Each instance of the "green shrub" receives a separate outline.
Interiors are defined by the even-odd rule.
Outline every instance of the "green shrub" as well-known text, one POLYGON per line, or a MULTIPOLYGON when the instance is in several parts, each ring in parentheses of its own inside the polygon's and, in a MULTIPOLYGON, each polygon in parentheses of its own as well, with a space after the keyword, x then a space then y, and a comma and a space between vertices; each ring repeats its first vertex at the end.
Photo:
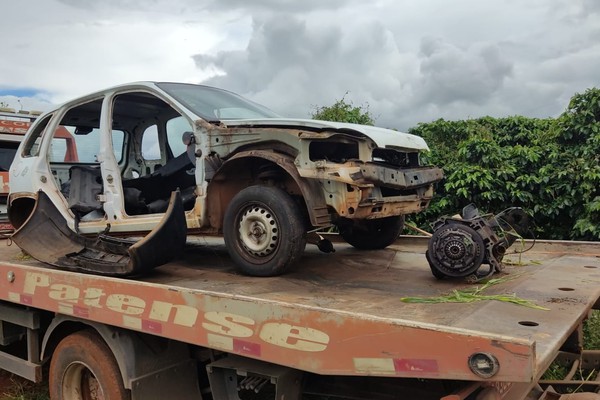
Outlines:
POLYGON ((414 127, 410 132, 425 138, 431 149, 427 161, 444 169, 445 179, 438 186, 436 196, 427 211, 413 218, 418 225, 425 227, 441 215, 453 214, 469 203, 475 203, 482 211, 496 213, 512 206, 522 207, 532 215, 536 224, 536 237, 554 239, 599 240, 600 235, 600 90, 595 88, 573 96, 566 111, 558 118, 541 119, 520 117, 495 118, 487 117, 472 120, 448 121, 442 119, 414 127))

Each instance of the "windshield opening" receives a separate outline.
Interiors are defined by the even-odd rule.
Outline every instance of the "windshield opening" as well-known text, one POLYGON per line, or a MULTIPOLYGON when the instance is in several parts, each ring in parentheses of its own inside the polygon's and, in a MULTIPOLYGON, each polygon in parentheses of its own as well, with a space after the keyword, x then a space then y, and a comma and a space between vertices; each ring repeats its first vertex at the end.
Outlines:
POLYGON ((280 118, 277 114, 265 107, 244 98, 231 92, 207 86, 189 84, 173 83, 157 83, 158 88, 159 87, 192 111, 199 116, 208 121, 213 121, 241 119, 280 118))

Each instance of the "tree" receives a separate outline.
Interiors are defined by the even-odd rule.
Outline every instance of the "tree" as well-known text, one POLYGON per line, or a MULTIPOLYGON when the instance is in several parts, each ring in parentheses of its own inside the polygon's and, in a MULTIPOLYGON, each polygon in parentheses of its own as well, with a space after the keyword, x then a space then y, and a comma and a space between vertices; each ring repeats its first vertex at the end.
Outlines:
POLYGON ((500 118, 485 117, 480 119, 461 121, 446 121, 442 119, 413 128, 410 132, 424 137, 432 150, 428 156, 428 162, 444 168, 445 180, 437 186, 436 195, 429 208, 424 214, 417 216, 417 221, 423 225, 430 223, 441 216, 454 214, 468 204, 473 203, 483 211, 498 212, 512 206, 519 206, 531 211, 539 200, 537 194, 540 190, 541 181, 538 175, 539 163, 544 150, 540 146, 541 132, 545 132, 552 121, 520 117, 500 118))
POLYGON ((454 121, 439 120, 412 128, 410 132, 425 138, 431 149, 428 160, 444 169, 446 179, 438 185, 436 196, 427 211, 415 217, 415 221, 424 227, 443 215, 453 214, 469 203, 474 203, 482 210, 496 213, 508 207, 519 206, 531 213, 535 221, 537 236, 550 239, 600 240, 600 89, 592 88, 583 93, 574 95, 566 111, 559 118, 537 119, 518 116, 503 118, 486 117, 472 120, 454 121))
MULTIPOLYGON (((425 157, 428 163, 444 168, 445 179, 437 185, 436 194, 427 210, 409 218, 424 229, 441 216, 454 214, 472 202, 483 212, 497 213, 512 206, 521 207, 531 214, 535 223, 536 236, 548 239, 600 240, 600 88, 591 88, 582 93, 577 93, 571 99, 565 112, 557 118, 538 119, 519 116, 500 118, 485 117, 476 119, 453 121, 440 120, 420 124, 408 131, 425 139, 431 150, 425 157)), ((342 98, 329 107, 318 107, 312 117, 318 119, 366 124, 373 124, 373 119, 367 107, 356 107, 342 98)))
POLYGON ((374 125, 374 119, 371 113, 370 113, 368 104, 365 106, 354 106, 352 102, 346 102, 345 95, 341 99, 336 101, 333 105, 329 106, 316 107, 312 115, 312 119, 340 122, 352 123, 366 125, 374 125))
POLYGON ((585 240, 600 240, 600 89, 592 88, 580 94, 576 94, 571 98, 568 108, 557 120, 557 128, 555 134, 559 151, 552 154, 549 164, 555 175, 563 176, 562 180, 552 180, 553 198, 564 203, 569 212, 570 220, 574 222, 572 237, 585 240))

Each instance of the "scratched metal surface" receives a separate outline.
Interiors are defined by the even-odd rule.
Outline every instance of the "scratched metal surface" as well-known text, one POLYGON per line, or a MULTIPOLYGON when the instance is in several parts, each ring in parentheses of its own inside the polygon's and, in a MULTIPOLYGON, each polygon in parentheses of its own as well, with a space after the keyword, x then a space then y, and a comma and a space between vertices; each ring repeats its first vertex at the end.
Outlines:
MULTIPOLYGON (((304 307, 345 315, 388 320, 392 323, 413 326, 424 324, 436 326, 442 331, 448 328, 464 330, 476 335, 522 339, 536 342, 536 371, 543 371, 553 358, 560 345, 600 296, 600 245, 571 243, 540 243, 520 258, 524 265, 506 267, 504 276, 512 278, 487 290, 487 294, 513 294, 550 309, 546 311, 493 301, 464 304, 406 304, 400 299, 407 296, 436 296, 473 286, 460 281, 438 281, 431 274, 424 255, 426 240, 400 239, 396 244, 385 250, 365 252, 337 243, 335 254, 323 254, 310 245, 298 265, 284 276, 271 278, 251 278, 238 274, 228 257, 222 239, 202 239, 191 240, 184 255, 178 260, 156 269, 154 273, 142 279, 144 282, 175 287, 185 290, 211 292, 304 307)), ((0 245, 0 259, 32 265, 41 265, 31 260, 17 259, 18 247, 0 245)), ((508 255, 507 260, 519 261, 518 255, 508 255)))
POLYGON ((185 258, 157 270, 154 276, 146 278, 152 282, 161 282, 196 289, 219 291, 287 303, 327 309, 343 313, 360 314, 417 324, 423 323, 468 330, 484 335, 499 335, 536 341, 537 369, 543 371, 552 360, 559 346, 577 325, 600 296, 600 244, 565 242, 539 242, 529 251, 521 255, 508 254, 505 259, 521 265, 506 266, 505 273, 499 276, 511 279, 487 290, 487 294, 515 294, 550 310, 545 311, 497 301, 487 301, 468 304, 408 304, 401 301, 402 297, 416 296, 427 297, 447 294, 453 290, 468 288, 474 286, 460 281, 439 281, 432 276, 424 255, 426 240, 407 238, 384 250, 367 252, 360 251, 336 242, 336 254, 323 254, 310 245, 298 266, 282 277, 256 279, 239 275, 230 261, 222 242, 217 239, 200 239, 189 244, 185 258))

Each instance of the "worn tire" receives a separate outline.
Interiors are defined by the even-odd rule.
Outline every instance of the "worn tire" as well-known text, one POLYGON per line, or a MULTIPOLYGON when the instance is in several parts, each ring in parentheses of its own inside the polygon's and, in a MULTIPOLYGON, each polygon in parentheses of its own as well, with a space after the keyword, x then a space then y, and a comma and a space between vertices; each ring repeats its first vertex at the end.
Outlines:
POLYGON ((378 219, 359 221, 355 222, 353 226, 344 228, 340 230, 340 234, 345 241, 357 249, 366 250, 373 250, 382 249, 392 244, 399 236, 402 232, 404 227, 404 216, 395 216, 378 219))
POLYGON ((84 330, 69 335, 60 342, 54 352, 51 360, 49 372, 49 392, 52 400, 83 400, 92 399, 115 400, 129 400, 131 396, 129 391, 125 389, 120 371, 112 352, 102 338, 94 330, 84 330))
POLYGON ((305 230, 302 214, 299 207, 286 192, 276 187, 256 185, 244 189, 234 196, 225 213, 223 228, 224 238, 229 254, 238 268, 245 274, 253 276, 275 276, 283 273, 300 258, 306 245, 305 230))

